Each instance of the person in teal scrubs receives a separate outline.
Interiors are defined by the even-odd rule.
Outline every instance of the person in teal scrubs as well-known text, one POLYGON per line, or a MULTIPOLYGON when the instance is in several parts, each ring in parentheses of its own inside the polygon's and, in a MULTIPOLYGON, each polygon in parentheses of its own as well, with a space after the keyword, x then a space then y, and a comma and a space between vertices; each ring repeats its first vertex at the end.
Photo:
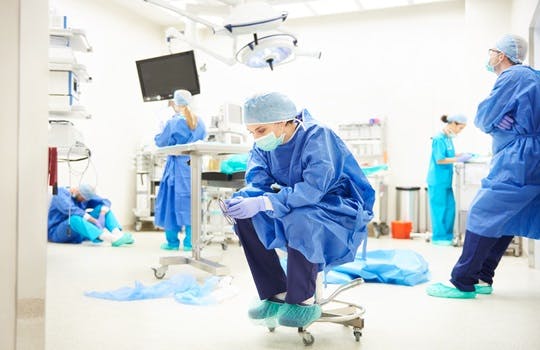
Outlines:
POLYGON ((452 139, 464 129, 468 119, 462 115, 455 115, 448 117, 444 115, 440 118, 445 125, 442 131, 432 138, 432 151, 427 179, 429 203, 430 207, 432 227, 432 243, 439 245, 451 245, 453 240, 453 236, 455 213, 455 201, 452 188, 453 168, 453 164, 457 162, 465 162, 471 158, 471 154, 465 153, 456 156, 452 139))

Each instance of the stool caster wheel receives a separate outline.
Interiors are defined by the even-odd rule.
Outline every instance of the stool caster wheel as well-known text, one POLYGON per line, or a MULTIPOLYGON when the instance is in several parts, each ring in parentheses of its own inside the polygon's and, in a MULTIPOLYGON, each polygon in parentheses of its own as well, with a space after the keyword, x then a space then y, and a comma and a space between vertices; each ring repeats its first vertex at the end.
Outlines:
POLYGON ((165 275, 167 271, 168 267, 166 266, 161 266, 157 268, 155 268, 153 267, 152 269, 154 273, 155 278, 160 279, 162 279, 165 275))
POLYGON ((306 332, 302 335, 302 339, 303 343, 305 346, 309 346, 313 344, 314 342, 314 338, 312 334, 308 332, 306 332))
POLYGON ((360 340, 361 335, 362 337, 362 332, 358 329, 353 329, 353 334, 354 336, 356 341, 359 342, 360 340))

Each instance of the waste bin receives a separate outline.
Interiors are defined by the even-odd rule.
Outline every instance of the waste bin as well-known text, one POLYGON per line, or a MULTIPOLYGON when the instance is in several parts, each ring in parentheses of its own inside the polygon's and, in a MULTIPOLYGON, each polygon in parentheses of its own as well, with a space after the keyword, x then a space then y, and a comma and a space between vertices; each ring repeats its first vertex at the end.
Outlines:
POLYGON ((412 222, 412 232, 419 232, 419 223, 420 203, 419 199, 420 193, 420 187, 396 187, 396 192, 397 196, 396 203, 396 216, 397 220, 402 221, 408 221, 412 222))

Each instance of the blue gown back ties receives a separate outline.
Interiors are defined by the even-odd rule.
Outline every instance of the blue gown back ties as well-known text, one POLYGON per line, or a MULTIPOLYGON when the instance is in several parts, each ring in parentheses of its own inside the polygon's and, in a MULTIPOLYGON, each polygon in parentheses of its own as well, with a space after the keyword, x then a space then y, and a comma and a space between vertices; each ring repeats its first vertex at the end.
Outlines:
MULTIPOLYGON (((190 207, 191 189, 191 172, 188 162, 190 158, 186 155, 168 156, 161 181, 159 191, 156 199, 155 210, 155 225, 163 228, 167 231, 179 231, 183 225, 191 225, 191 211, 190 207)), ((155 140, 156 146, 161 147, 190 143, 202 140, 206 137, 206 129, 203 121, 199 118, 196 128, 192 131, 189 127, 186 120, 181 114, 177 114, 167 121, 162 132, 155 136, 155 140)))
POLYGON ((482 185, 472 203, 467 222, 467 230, 483 236, 492 237, 500 237, 504 235, 516 235, 540 240, 540 72, 526 66, 516 65, 507 69, 499 76, 489 97, 480 104, 474 124, 483 131, 491 135, 493 139, 493 156, 488 176, 482 180, 482 185), (506 115, 512 116, 515 122, 511 130, 500 130, 494 126, 506 115))
POLYGON ((272 203, 273 211, 261 212, 253 217, 252 221, 260 240, 267 249, 282 248, 288 246, 301 252, 310 262, 319 264, 321 271, 354 260, 358 247, 367 237, 367 225, 373 215, 374 191, 353 156, 343 142, 330 129, 318 125, 305 109, 303 115, 303 125, 299 125, 297 132, 290 141, 269 152, 263 151, 255 146, 250 152, 245 180, 249 185, 237 192, 234 196, 253 197, 265 194, 272 203), (282 187, 278 193, 273 193, 270 186, 276 183, 282 187))

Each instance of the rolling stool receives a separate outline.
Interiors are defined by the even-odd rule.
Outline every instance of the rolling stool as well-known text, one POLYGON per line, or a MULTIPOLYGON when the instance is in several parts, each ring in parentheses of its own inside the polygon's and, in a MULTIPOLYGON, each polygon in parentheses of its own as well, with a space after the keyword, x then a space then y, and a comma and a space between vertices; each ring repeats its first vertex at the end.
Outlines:
MULTIPOLYGON (((364 283, 363 278, 357 278, 339 287, 327 298, 322 297, 323 282, 322 281, 322 272, 317 275, 315 298, 315 303, 320 305, 322 310, 321 317, 313 322, 325 322, 341 324, 345 326, 352 326, 354 339, 358 342, 362 334, 361 330, 363 329, 364 321, 362 317, 365 312, 364 307, 354 303, 335 299, 340 293, 364 283)), ((305 346, 313 345, 315 338, 307 329, 311 324, 304 327, 299 327, 298 332, 305 346)), ((270 326, 269 331, 273 332, 275 328, 270 326)))

